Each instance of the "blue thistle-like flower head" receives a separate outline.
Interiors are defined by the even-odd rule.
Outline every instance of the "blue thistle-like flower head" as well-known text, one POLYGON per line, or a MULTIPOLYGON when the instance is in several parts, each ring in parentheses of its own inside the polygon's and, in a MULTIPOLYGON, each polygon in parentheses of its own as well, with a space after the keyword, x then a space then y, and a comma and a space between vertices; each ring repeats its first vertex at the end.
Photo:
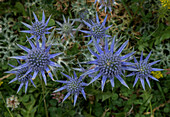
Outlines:
MULTIPOLYGON (((104 20, 100 25, 100 23, 99 18, 97 12, 96 13, 96 22, 98 23, 94 23, 95 22, 91 21, 92 23, 90 24, 87 22, 83 20, 86 25, 88 26, 90 31, 81 30, 79 31, 83 32, 90 35, 84 36, 86 37, 90 37, 93 36, 96 40, 97 38, 97 42, 99 42, 101 38, 108 37, 112 37, 109 35, 105 34, 106 32, 112 25, 109 26, 105 28, 105 24, 107 19, 107 15, 104 20)), ((88 43, 89 45, 92 41, 91 39, 90 42, 88 43)))
POLYGON ((47 28, 47 26, 51 16, 48 18, 46 22, 45 21, 45 15, 43 10, 42 21, 38 21, 38 19, 34 12, 33 13, 35 20, 34 24, 33 22, 32 25, 32 26, 23 22, 21 23, 24 25, 30 29, 31 30, 26 30, 20 31, 26 33, 30 33, 33 35, 28 39, 36 38, 38 41, 42 36, 42 39, 45 39, 45 35, 43 34, 49 34, 51 33, 47 31, 51 29, 54 27, 51 27, 47 28))
POLYGON ((134 65, 132 64, 134 63, 126 62, 126 59, 135 53, 135 52, 130 53, 124 56, 120 56, 121 53, 128 43, 128 41, 127 41, 124 43, 122 45, 115 53, 114 50, 114 42, 115 38, 114 36, 109 52, 108 43, 107 39, 105 39, 105 44, 104 51, 102 51, 102 50, 98 44, 96 43, 94 39, 93 39, 95 47, 99 54, 96 53, 89 48, 88 48, 91 53, 92 54, 98 58, 93 61, 89 61, 88 64, 94 64, 97 66, 93 69, 89 70, 83 74, 81 75, 86 75, 91 74, 97 72, 99 72, 97 76, 96 75, 89 84, 90 84, 96 80, 103 75, 101 84, 102 90, 103 91, 105 83, 107 78, 109 78, 111 83, 112 87, 114 87, 114 77, 116 77, 124 86, 128 87, 128 86, 125 82, 121 77, 121 75, 123 75, 124 70, 133 70, 133 69, 126 66, 130 65, 134 65))
POLYGON ((74 78, 72 75, 72 77, 67 75, 63 73, 61 73, 69 79, 69 81, 57 80, 55 81, 62 83, 66 84, 66 85, 54 91, 54 92, 58 92, 62 90, 66 89, 68 92, 65 97, 64 96, 63 103, 72 93, 74 96, 74 106, 75 106, 79 93, 81 92, 84 98, 86 99, 86 96, 84 91, 84 87, 88 85, 87 84, 83 82, 82 81, 83 77, 81 75, 79 79, 74 71, 74 78))
MULTIPOLYGON (((25 73, 27 72, 29 68, 27 67, 23 67, 23 68, 15 70, 5 72, 7 73, 11 73, 16 74, 16 77, 9 82, 10 83, 11 83, 15 81, 19 81, 21 83, 18 89, 17 93, 18 93, 25 83, 25 94, 27 91, 29 80, 30 80, 34 87, 36 87, 32 79, 31 80, 32 76, 31 73, 28 73, 26 76, 25 73)), ((9 64, 11 67, 16 68, 16 66, 9 64)), ((18 60, 19 65, 21 65, 21 64, 18 60)))
POLYGON ((75 37, 73 35, 72 32, 75 31, 77 30, 73 28, 73 25, 75 21, 73 20, 71 24, 70 25, 70 21, 69 17, 67 22, 64 16, 63 14, 63 18, 64 22, 62 25, 60 22, 57 21, 55 22, 61 26, 62 27, 58 28, 55 29, 61 31, 57 33, 64 35, 61 37, 61 39, 65 37, 66 36, 71 35, 72 39, 73 38, 75 37))
POLYGON ((42 47, 39 47, 39 43, 37 43, 37 47, 34 45, 30 39, 28 39, 29 42, 32 48, 32 49, 27 48, 18 44, 19 47, 28 53, 27 55, 23 56, 14 56, 10 58, 21 59, 22 59, 26 61, 27 62, 15 68, 16 69, 22 69, 26 67, 28 68, 27 72, 21 77, 19 78, 23 78, 26 74, 27 75, 32 72, 34 72, 32 79, 34 80, 39 72, 41 72, 42 75, 44 80, 45 84, 47 84, 45 73, 45 70, 54 82, 54 80, 52 74, 50 71, 49 67, 47 66, 61 67, 60 65, 55 63, 56 62, 51 61, 50 59, 55 57, 63 53, 49 54, 49 49, 50 51, 51 46, 47 46, 49 47, 45 48, 45 43, 42 43, 42 47))
POLYGON ((135 71, 128 75, 126 76, 128 77, 136 75, 135 81, 133 87, 134 87, 138 80, 139 78, 140 80, 143 88, 145 91, 145 87, 144 80, 145 78, 147 82, 150 88, 151 88, 150 83, 148 77, 149 77, 154 80, 158 81, 158 79, 157 79, 151 75, 151 72, 154 71, 161 71, 164 69, 152 68, 152 64, 153 65, 160 61, 160 60, 155 61, 151 63, 148 63, 148 60, 151 54, 151 52, 149 53, 147 57, 143 60, 143 53, 142 51, 139 63, 134 56, 134 60, 135 64, 136 65, 132 66, 135 71))
POLYGON ((45 69, 46 67, 50 62, 49 56, 49 52, 48 51, 44 51, 46 50, 42 48, 35 48, 33 49, 28 53, 26 61, 30 68, 34 71, 40 71, 45 69))
POLYGON ((112 5, 116 4, 115 3, 115 0, 95 0, 95 4, 94 2, 95 5, 97 1, 102 5, 98 8, 101 9, 103 7, 105 7, 105 14, 108 7, 111 13, 112 11, 112 5))

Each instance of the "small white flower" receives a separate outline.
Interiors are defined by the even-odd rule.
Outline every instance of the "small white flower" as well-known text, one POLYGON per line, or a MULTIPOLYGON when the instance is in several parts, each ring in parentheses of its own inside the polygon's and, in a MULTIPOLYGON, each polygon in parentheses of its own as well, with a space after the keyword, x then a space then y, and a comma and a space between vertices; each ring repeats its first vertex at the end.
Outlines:
POLYGON ((17 109, 19 104, 20 104, 18 100, 18 97, 17 97, 13 95, 12 96, 6 99, 7 107, 13 108, 12 109, 13 111, 16 107, 17 109))

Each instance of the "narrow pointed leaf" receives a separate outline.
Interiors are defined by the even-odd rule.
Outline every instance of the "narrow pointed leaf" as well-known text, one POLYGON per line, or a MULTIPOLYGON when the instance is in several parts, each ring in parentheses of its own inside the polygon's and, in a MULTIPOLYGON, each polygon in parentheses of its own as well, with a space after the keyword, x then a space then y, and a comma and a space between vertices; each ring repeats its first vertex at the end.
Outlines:
POLYGON ((78 96, 77 92, 74 96, 74 106, 75 106, 78 96))
POLYGON ((86 96, 83 88, 81 91, 81 92, 85 100, 86 100, 86 96))
POLYGON ((102 92, 104 90, 104 86, 107 78, 108 77, 104 76, 103 75, 101 84, 102 92))
POLYGON ((28 80, 25 84, 25 94, 26 94, 28 86, 28 82, 29 84, 28 80))
POLYGON ((135 81, 133 85, 133 88, 135 86, 139 78, 137 77, 139 76, 136 76, 135 81))
POLYGON ((111 44, 110 51, 112 54, 114 51, 114 45, 116 36, 114 36, 111 44))
POLYGON ((90 84, 97 80, 102 74, 103 73, 100 73, 92 79, 89 84, 90 84))
POLYGON ((70 92, 68 92, 64 98, 62 102, 63 102, 70 96, 70 92))
POLYGON ((29 52, 31 50, 29 49, 28 48, 18 44, 16 45, 18 46, 23 50, 27 52, 29 52))
POLYGON ((64 53, 62 52, 60 53, 50 54, 50 58, 49 56, 50 59, 62 54, 64 53))
POLYGON ((116 77, 122 84, 128 88, 130 88, 128 86, 122 78, 118 75, 116 75, 116 77))
POLYGON ((43 79, 45 83, 46 86, 47 84, 46 76, 44 70, 42 70, 41 73, 43 77, 43 79))
POLYGON ((24 84, 25 83, 21 83, 17 91, 17 93, 18 93, 24 84))
POLYGON ((47 66, 46 71, 52 80, 54 81, 52 74, 49 68, 47 66))
POLYGON ((151 88, 151 87, 148 77, 146 77, 146 80, 150 88, 151 88))
POLYGON ((160 62, 160 60, 156 60, 158 61, 155 61, 151 63, 148 64, 151 65, 151 66, 157 63, 158 62, 160 62))
POLYGON ((30 29, 32 29, 32 26, 26 23, 22 22, 21 23, 30 29))
POLYGON ((144 61, 147 63, 148 60, 150 56, 152 51, 150 51, 150 52, 147 57, 146 57, 144 61))
POLYGON ((58 92, 63 90, 66 89, 66 86, 64 86, 60 88, 54 91, 54 92, 58 92))
POLYGON ((38 19, 34 12, 33 11, 34 18, 37 23, 38 21, 38 19))
POLYGON ((154 77, 150 75, 147 75, 152 79, 158 81, 160 81, 154 77))
POLYGON ((140 78, 141 83, 144 90, 145 90, 145 88, 144 79, 142 78, 140 78))
POLYGON ((119 50, 115 52, 116 55, 120 55, 120 54, 126 46, 128 43, 128 39, 126 42, 122 44, 122 46, 118 49, 119 50))
POLYGON ((17 81, 17 77, 13 79, 7 84, 13 83, 11 82, 17 81))

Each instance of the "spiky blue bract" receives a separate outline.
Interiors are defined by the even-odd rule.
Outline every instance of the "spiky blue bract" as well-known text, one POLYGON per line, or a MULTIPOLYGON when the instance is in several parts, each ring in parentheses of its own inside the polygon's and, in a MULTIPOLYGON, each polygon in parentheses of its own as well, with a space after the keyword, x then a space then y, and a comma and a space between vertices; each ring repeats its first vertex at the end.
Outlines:
POLYGON ((79 93, 81 92, 84 98, 86 99, 86 96, 84 91, 84 87, 88 85, 87 84, 83 82, 82 83, 83 77, 84 76, 80 76, 79 79, 74 71, 74 76, 72 76, 72 77, 66 74, 62 73, 63 75, 69 79, 68 81, 60 80, 56 80, 56 82, 58 82, 66 84, 67 85, 65 85, 62 87, 54 91, 54 92, 58 92, 62 90, 66 89, 68 92, 64 98, 63 101, 64 102, 71 94, 74 95, 74 106, 75 106, 79 93))
POLYGON ((70 23, 70 19, 68 18, 67 22, 66 19, 64 15, 63 16, 64 23, 62 25, 60 22, 56 21, 57 24, 60 25, 60 28, 57 28, 55 29, 61 31, 57 33, 62 34, 61 40, 63 38, 65 38, 63 37, 70 35, 73 39, 74 37, 72 32, 77 30, 73 28, 74 26, 73 25, 75 21, 73 19, 72 23, 70 23))
POLYGON ((109 51, 108 41, 109 40, 105 39, 105 43, 104 52, 101 48, 96 42, 93 37, 94 44, 96 49, 99 54, 96 53, 89 48, 90 53, 97 57, 95 60, 89 62, 87 63, 94 64, 96 66, 95 68, 88 71, 81 75, 86 75, 97 72, 98 74, 99 75, 95 76, 89 84, 93 83, 96 80, 102 76, 101 86, 103 91, 105 83, 107 78, 109 78, 111 83, 112 87, 114 87, 114 77, 116 77, 124 86, 128 87, 128 86, 125 82, 121 76, 122 75, 124 70, 132 70, 126 66, 133 65, 133 63, 127 62, 126 63, 127 58, 134 54, 135 52, 130 53, 124 56, 120 56, 121 53, 128 43, 128 39, 125 43, 124 42, 121 46, 115 53, 114 46, 115 37, 114 37, 109 51))
MULTIPOLYGON (((73 68, 73 69, 83 73, 87 71, 88 70, 86 70, 82 67, 80 63, 77 64, 79 64, 79 68, 73 68)), ((93 77, 95 76, 92 74, 87 75, 92 78, 93 77)), ((90 69, 94 67, 93 65, 91 68, 88 69, 90 69)))
POLYGON ((153 71, 161 71, 164 69, 152 68, 152 64, 153 65, 160 61, 160 60, 149 63, 148 64, 148 60, 151 54, 151 51, 143 61, 143 53, 142 51, 139 63, 134 56, 134 59, 135 65, 132 66, 132 67, 135 71, 128 75, 127 76, 127 77, 132 76, 136 76, 135 79, 135 81, 133 87, 135 86, 139 78, 140 80, 143 88, 145 91, 145 87, 144 80, 144 78, 151 89, 150 83, 148 78, 150 78, 154 80, 159 81, 159 80, 152 76, 151 73, 153 71))
POLYGON ((50 32, 48 32, 49 30, 53 28, 54 27, 51 27, 47 28, 47 26, 49 22, 51 16, 48 18, 46 22, 45 21, 45 15, 43 10, 42 19, 40 22, 34 12, 33 13, 35 21, 36 22, 32 23, 32 25, 27 24, 23 22, 21 23, 30 29, 28 30, 23 30, 20 32, 29 33, 33 35, 28 39, 36 38, 38 41, 42 36, 42 39, 45 39, 45 34, 50 34, 50 32))
POLYGON ((19 47, 28 53, 27 55, 23 56, 15 56, 10 58, 22 59, 26 61, 27 62, 13 69, 15 70, 22 69, 26 67, 28 68, 27 72, 20 78, 22 78, 26 75, 32 72, 34 72, 33 75, 32 79, 34 80, 39 72, 41 72, 41 73, 43 77, 43 79, 46 85, 47 85, 46 77, 45 72, 45 70, 53 81, 54 81, 52 74, 50 71, 49 67, 47 66, 62 67, 58 64, 57 64, 54 62, 49 59, 51 59, 61 54, 63 53, 61 53, 49 54, 49 49, 50 51, 51 46, 45 47, 45 43, 42 43, 42 46, 40 47, 38 42, 36 46, 35 46, 29 38, 28 40, 29 42, 32 48, 33 49, 29 49, 23 46, 19 45, 19 47))
MULTIPOLYGON (((23 68, 11 71, 7 71, 6 73, 11 73, 16 74, 16 77, 9 82, 10 83, 14 82, 15 81, 19 81, 21 83, 18 89, 17 94, 19 92, 21 88, 25 85, 25 94, 27 91, 29 80, 30 80, 34 87, 36 87, 32 79, 31 80, 32 76, 31 73, 28 74, 23 77, 22 76, 27 72, 29 68, 27 67, 23 67, 23 68)), ((9 64, 11 67, 15 68, 17 67, 9 64)), ((18 60, 19 65, 21 65, 21 64, 18 60)))
MULTIPOLYGON (((90 34, 84 37, 92 37, 93 36, 97 41, 98 42, 105 37, 112 37, 109 35, 105 34, 106 32, 112 25, 111 25, 107 27, 105 27, 106 22, 107 18, 107 15, 105 18, 103 22, 101 23, 100 24, 99 18, 97 12, 96 13, 96 23, 92 21, 91 20, 92 23, 91 24, 87 22, 84 20, 83 20, 86 25, 88 26, 90 31, 80 30, 80 31, 87 34, 90 34)), ((88 43, 89 45, 92 41, 91 39, 90 42, 88 43)))
POLYGON ((103 7, 105 7, 105 14, 107 10, 107 7, 110 11, 111 13, 112 11, 112 5, 116 4, 115 3, 115 0, 95 0, 95 4, 94 2, 95 5, 97 1, 101 4, 99 8, 100 9, 103 7))

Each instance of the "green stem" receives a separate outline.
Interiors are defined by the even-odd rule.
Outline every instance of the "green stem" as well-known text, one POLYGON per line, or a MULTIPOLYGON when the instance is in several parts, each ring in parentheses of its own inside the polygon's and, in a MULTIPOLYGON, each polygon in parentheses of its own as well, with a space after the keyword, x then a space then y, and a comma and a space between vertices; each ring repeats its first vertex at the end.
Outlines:
POLYGON ((11 117, 13 117, 13 116, 9 109, 6 105, 6 103, 1 92, 0 93, 2 98, 4 103, 5 103, 5 106, 9 113, 11 117))
POLYGON ((151 104, 151 100, 150 103, 150 107, 151 115, 153 115, 152 105, 151 104))
POLYGON ((92 108, 92 104, 90 102, 90 114, 91 116, 92 108))
POLYGON ((161 87, 159 82, 156 82, 157 85, 159 90, 160 90, 162 96, 165 102, 166 102, 165 96, 161 87))
MULTIPOLYGON (((30 7, 29 5, 29 10, 30 20, 32 20, 31 12, 30 7)), ((31 2, 28 0, 28 4, 29 3, 31 2)))
MULTIPOLYGON (((41 79, 43 78, 39 79, 41 80, 41 84, 43 93, 44 101, 44 106, 46 114, 46 117, 48 117, 48 112, 46 103, 45 96, 45 87, 43 81, 41 79)), ((41 76, 40 75, 40 77, 41 77, 41 76)))

